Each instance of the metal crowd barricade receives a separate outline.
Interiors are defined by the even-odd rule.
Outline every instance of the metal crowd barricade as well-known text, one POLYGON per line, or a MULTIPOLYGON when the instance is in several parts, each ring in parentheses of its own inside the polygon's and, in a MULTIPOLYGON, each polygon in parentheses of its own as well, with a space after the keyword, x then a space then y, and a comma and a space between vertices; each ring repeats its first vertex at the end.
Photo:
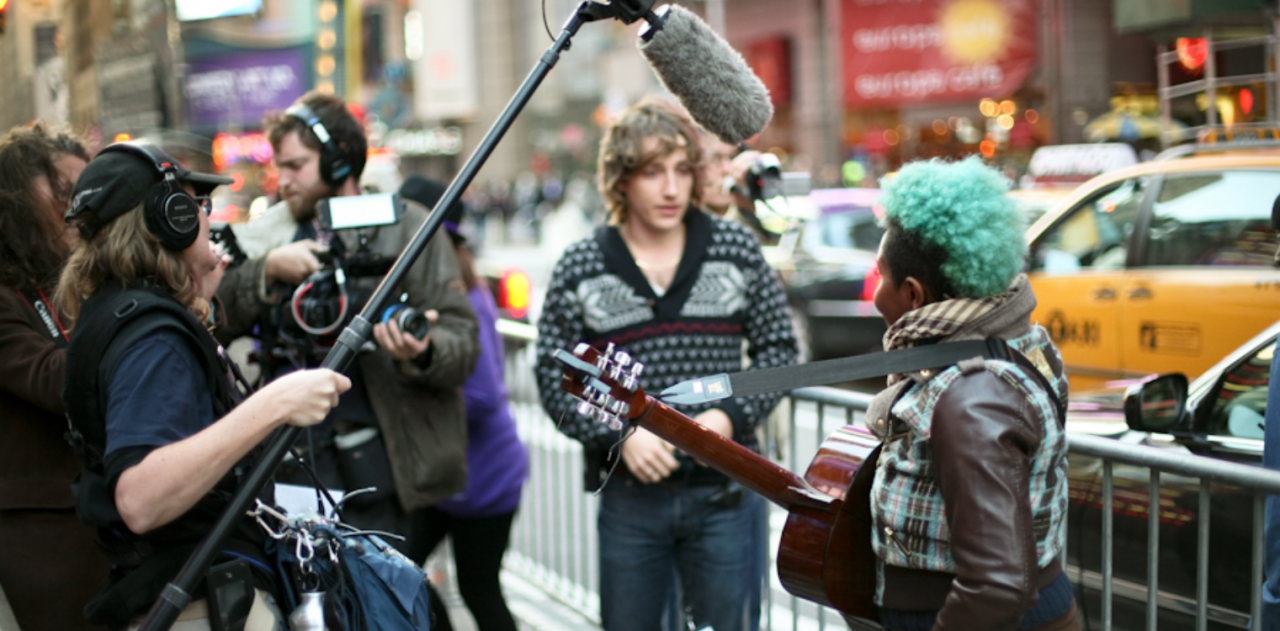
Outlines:
MULTIPOLYGON (((1263 506, 1266 493, 1280 494, 1280 472, 1085 434, 1070 433, 1068 450, 1073 458, 1097 458, 1101 463, 1101 557, 1095 561, 1101 572, 1068 567, 1079 600, 1084 588, 1102 604, 1082 619, 1086 629, 1112 630, 1115 596, 1146 604, 1144 626, 1130 629, 1156 630, 1162 612, 1194 615, 1194 629, 1223 628, 1258 628, 1249 624, 1260 616, 1263 551, 1263 506), (1116 463, 1150 470, 1148 493, 1160 498, 1162 474, 1199 479, 1197 532, 1196 593, 1173 595, 1158 585, 1160 539, 1159 520, 1148 518, 1147 583, 1122 582, 1113 576, 1114 511, 1102 511, 1102 506, 1119 506, 1113 495, 1113 468, 1116 463), (1250 612, 1237 612, 1209 604, 1209 483, 1237 486, 1253 498, 1250 612)), ((546 590, 548 594, 593 620, 599 621, 596 519, 597 499, 583 491, 583 468, 580 445, 559 432, 540 406, 534 375, 536 333, 532 326, 503 321, 499 327, 507 343, 506 379, 520 435, 530 449, 530 478, 515 525, 505 567, 546 590)), ((792 471, 803 474, 824 438, 838 427, 861 422, 871 395, 829 388, 809 388, 793 391, 762 430, 766 455, 792 471)), ((838 613, 791 596, 784 591, 770 565, 761 629, 801 631, 847 628, 838 613)), ((770 504, 770 559, 775 558, 786 513, 770 504)), ((1241 563, 1243 558, 1217 561, 1241 563)))

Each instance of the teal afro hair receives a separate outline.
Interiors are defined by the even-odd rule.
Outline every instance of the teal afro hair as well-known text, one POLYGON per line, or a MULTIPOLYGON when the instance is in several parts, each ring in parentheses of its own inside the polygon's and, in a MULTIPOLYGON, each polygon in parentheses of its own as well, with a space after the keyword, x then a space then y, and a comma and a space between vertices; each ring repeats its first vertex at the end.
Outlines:
POLYGON ((941 271, 959 297, 977 298, 995 295, 1005 291, 1023 267, 1027 250, 1023 222, 1012 201, 1005 195, 1009 186, 1007 178, 975 157, 949 163, 939 160, 919 161, 904 166, 897 175, 883 185, 885 192, 881 199, 887 218, 925 243, 941 249, 947 255, 941 271))

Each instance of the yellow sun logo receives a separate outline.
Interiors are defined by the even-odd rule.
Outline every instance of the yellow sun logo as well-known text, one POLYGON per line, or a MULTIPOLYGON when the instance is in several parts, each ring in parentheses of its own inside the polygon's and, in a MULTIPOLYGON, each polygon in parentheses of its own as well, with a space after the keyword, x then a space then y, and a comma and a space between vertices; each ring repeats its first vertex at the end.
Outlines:
POLYGON ((1003 54, 1008 44, 1010 33, 1010 20, 1001 3, 993 0, 956 0, 942 8, 938 22, 942 36, 942 47, 944 54, 957 64, 973 64, 992 61, 1003 54))

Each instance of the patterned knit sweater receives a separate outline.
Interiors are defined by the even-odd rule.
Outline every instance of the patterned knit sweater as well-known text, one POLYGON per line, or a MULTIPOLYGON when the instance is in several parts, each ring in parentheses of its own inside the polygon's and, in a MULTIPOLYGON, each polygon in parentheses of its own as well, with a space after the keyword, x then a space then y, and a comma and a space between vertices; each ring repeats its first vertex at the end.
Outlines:
MULTIPOLYGON (((784 291, 763 257, 757 240, 746 228, 692 209, 686 214, 686 246, 671 286, 659 297, 642 274, 616 228, 603 226, 591 237, 569 247, 555 267, 538 326, 537 379, 544 408, 563 433, 583 443, 592 471, 586 472, 590 489, 610 463, 602 456, 621 438, 620 433, 576 411, 577 400, 560 388, 562 369, 550 356, 558 349, 572 349, 582 341, 602 349, 611 342, 645 365, 640 384, 651 395, 686 379, 744 369, 743 340, 753 368, 771 368, 795 363, 797 348, 784 291)), ((755 428, 779 402, 780 392, 718 401, 711 405, 676 407, 691 417, 711 407, 722 409, 733 420, 734 440, 758 452, 755 428)), ((679 455, 681 468, 670 478, 700 485, 722 482, 726 478, 679 455)))

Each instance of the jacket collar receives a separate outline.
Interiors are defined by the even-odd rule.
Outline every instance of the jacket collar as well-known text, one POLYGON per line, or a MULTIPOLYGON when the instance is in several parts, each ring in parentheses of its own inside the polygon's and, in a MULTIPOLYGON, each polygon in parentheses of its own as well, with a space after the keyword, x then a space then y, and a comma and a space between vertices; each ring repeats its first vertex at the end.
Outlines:
POLYGON ((691 205, 685 215, 686 242, 673 282, 661 298, 656 295, 650 284, 636 264, 633 256, 616 226, 606 226, 596 231, 595 239, 601 251, 607 269, 621 278, 654 307, 656 317, 660 320, 675 320, 691 292, 711 241, 714 225, 713 220, 698 208, 691 205))

